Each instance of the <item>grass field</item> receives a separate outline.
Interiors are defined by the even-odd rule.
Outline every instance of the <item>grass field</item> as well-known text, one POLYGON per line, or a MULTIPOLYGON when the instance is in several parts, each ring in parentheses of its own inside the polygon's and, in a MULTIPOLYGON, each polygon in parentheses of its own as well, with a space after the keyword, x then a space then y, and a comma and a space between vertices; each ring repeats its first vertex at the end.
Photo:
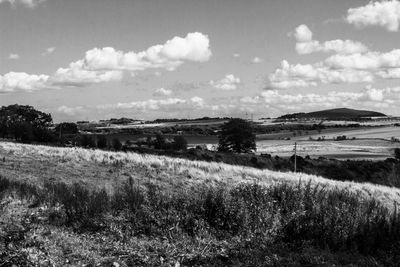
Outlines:
POLYGON ((286 266, 392 266, 400 261, 396 253, 400 239, 400 218, 397 214, 397 207, 400 203, 400 189, 365 183, 341 182, 310 175, 277 172, 211 162, 192 161, 161 156, 145 155, 73 148, 63 148, 0 142, 0 266, 286 266))
POLYGON ((176 191, 196 188, 200 184, 215 186, 221 185, 230 187, 245 182, 267 185, 285 182, 292 184, 298 184, 300 180, 305 183, 310 182, 314 185, 318 184, 333 189, 347 189, 356 193, 363 197, 376 199, 389 207, 393 207, 393 203, 400 203, 400 189, 391 188, 377 185, 335 181, 315 176, 303 174, 285 173, 231 165, 221 163, 196 161, 159 156, 85 149, 79 148, 64 148, 28 145, 0 142, 0 158, 4 158, 4 162, 0 162, 0 175, 14 179, 39 184, 49 181, 64 182, 68 184, 79 182, 93 189, 107 188, 110 192, 127 179, 131 177, 137 184, 154 183, 167 190, 176 191))

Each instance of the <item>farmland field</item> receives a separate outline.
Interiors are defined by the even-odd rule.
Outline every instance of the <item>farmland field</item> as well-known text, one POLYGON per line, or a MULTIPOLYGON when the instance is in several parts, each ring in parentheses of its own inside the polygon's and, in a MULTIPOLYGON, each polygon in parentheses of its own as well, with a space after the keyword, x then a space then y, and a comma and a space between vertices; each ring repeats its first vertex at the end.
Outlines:
MULTIPOLYGON (((315 131, 306 136, 305 134, 294 136, 292 132, 268 134, 257 136, 257 153, 267 153, 284 157, 293 155, 294 143, 297 142, 299 155, 304 156, 308 155, 312 157, 317 157, 321 156, 338 159, 364 159, 379 160, 392 157, 394 148, 399 147, 400 143, 391 141, 392 137, 400 139, 400 127, 389 126, 387 127, 368 127, 359 129, 357 128, 336 128, 324 130, 319 134, 315 131), (344 134, 348 140, 355 138, 355 140, 333 141, 333 139, 344 134), (323 137, 326 141, 315 141, 323 137), (290 137, 290 140, 284 140, 282 139, 290 137)), ((217 138, 216 140, 207 144, 208 148, 214 148, 217 143, 217 138)), ((193 146, 196 144, 205 144, 205 141, 192 144, 195 139, 188 143, 193 146)))
MULTIPOLYGON (((375 139, 366 139, 362 140, 329 141, 311 141, 301 140, 297 141, 297 149, 298 155, 302 156, 321 157, 319 156, 338 159, 365 159, 382 160, 392 156, 394 148, 398 147, 399 143, 394 143, 390 141, 375 139)), ((257 152, 262 153, 267 153, 272 155, 285 156, 291 156, 294 152, 294 140, 276 140, 274 141, 262 141, 257 143, 257 152)))

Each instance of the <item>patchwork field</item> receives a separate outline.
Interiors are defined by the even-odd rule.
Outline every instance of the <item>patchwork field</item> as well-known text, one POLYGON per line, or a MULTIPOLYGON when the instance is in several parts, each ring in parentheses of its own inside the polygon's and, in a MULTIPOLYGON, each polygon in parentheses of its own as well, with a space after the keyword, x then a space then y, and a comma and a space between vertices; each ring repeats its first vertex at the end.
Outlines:
POLYGON ((399 147, 399 144, 390 141, 377 139, 358 139, 354 140, 334 141, 329 141, 285 140, 261 141, 257 143, 257 153, 267 153, 275 156, 276 155, 285 157, 288 156, 292 156, 294 152, 294 142, 297 142, 297 151, 299 156, 321 157, 319 156, 338 159, 356 159, 360 160, 364 159, 377 160, 382 160, 393 156, 393 152, 394 148, 399 147))

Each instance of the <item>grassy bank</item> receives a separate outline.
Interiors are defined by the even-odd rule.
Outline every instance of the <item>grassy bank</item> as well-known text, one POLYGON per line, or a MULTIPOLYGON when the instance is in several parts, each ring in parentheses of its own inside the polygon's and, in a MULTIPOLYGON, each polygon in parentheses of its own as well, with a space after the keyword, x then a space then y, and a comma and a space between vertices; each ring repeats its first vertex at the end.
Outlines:
POLYGON ((400 247, 400 217, 373 199, 363 200, 356 194, 347 190, 327 190, 323 187, 313 187, 310 183, 294 185, 283 183, 267 186, 254 183, 237 185, 231 188, 201 186, 195 191, 189 190, 173 193, 164 190, 151 183, 138 187, 133 180, 129 179, 111 195, 106 190, 92 191, 79 184, 47 183, 39 187, 22 182, 11 181, 1 176, 0 181, 1 208, 0 225, 2 251, 0 265, 22 265, 93 266, 98 264, 108 266, 174 266, 178 263, 182 266, 334 266, 348 265, 365 266, 393 266, 400 262, 396 252, 400 247))
POLYGON ((64 148, 43 146, 27 145, 12 143, 0 143, 0 158, 4 158, 4 161, 0 161, 0 174, 8 178, 35 184, 43 184, 49 182, 62 182, 68 184, 79 183, 91 190, 99 190, 105 188, 108 193, 112 193, 114 189, 130 178, 140 185, 150 182, 170 192, 179 191, 190 189, 196 190, 200 185, 232 187, 240 183, 258 183, 266 186, 277 183, 286 182, 290 184, 297 184, 301 180, 306 183, 310 182, 313 187, 317 184, 326 186, 327 190, 346 189, 366 199, 374 199, 386 206, 392 208, 394 203, 400 204, 400 189, 372 184, 330 180, 320 177, 301 173, 279 172, 226 164, 219 162, 208 162, 145 154, 116 152, 75 148, 64 148))

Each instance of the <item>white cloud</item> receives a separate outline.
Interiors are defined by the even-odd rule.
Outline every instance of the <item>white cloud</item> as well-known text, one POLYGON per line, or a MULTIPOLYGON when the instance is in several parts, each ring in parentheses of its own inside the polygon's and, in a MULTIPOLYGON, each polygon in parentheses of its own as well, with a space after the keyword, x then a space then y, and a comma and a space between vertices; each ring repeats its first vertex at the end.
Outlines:
POLYGON ((45 88, 49 88, 48 84, 49 76, 45 75, 32 75, 22 72, 10 72, 4 75, 0 75, 0 93, 12 92, 19 91, 33 91, 45 88))
POLYGON ((26 7, 33 8, 37 7, 37 6, 46 1, 47 0, 0 0, 0 4, 5 3, 10 3, 13 8, 14 6, 14 9, 17 5, 21 5, 26 7))
POLYGON ((260 63, 263 61, 258 57, 254 57, 252 61, 253 63, 258 64, 256 63, 260 63))
MULTIPOLYGON (((150 46, 147 50, 140 52, 129 52, 125 53, 117 50, 111 47, 106 47, 101 49, 95 48, 87 51, 84 58, 71 63, 67 68, 60 68, 51 76, 46 75, 46 81, 37 84, 34 88, 38 90, 41 84, 43 88, 58 86, 56 87, 69 86, 84 86, 89 84, 123 80, 124 71, 134 74, 135 72, 153 68, 160 68, 172 71, 182 64, 186 61, 199 62, 203 62, 209 60, 211 56, 210 46, 208 36, 198 32, 188 33, 186 37, 175 37, 161 45, 150 46)), ((7 88, 11 84, 3 81, 2 86, 2 91, 10 92, 14 91, 14 87, 7 88)), ((52 53, 56 49, 50 46, 45 53, 52 53)), ((21 84, 25 83, 27 77, 19 75, 22 80, 21 84)), ((25 74, 31 77, 43 77, 43 75, 31 75, 25 74)), ((19 83, 13 80, 13 84, 19 83)))
POLYGON ((305 87, 316 86, 320 83, 347 83, 370 82, 374 81, 374 75, 367 71, 351 69, 332 69, 320 63, 312 64, 301 64, 291 65, 285 59, 281 63, 281 68, 276 69, 274 73, 269 75, 270 87, 275 88, 305 87))
POLYGON ((15 54, 13 53, 11 54, 10 54, 8 58, 12 60, 16 60, 21 58, 20 57, 19 54, 15 54))
POLYGON ((396 68, 400 67, 400 49, 395 49, 387 53, 375 52, 370 52, 362 54, 358 53, 349 55, 334 55, 325 60, 326 64, 334 68, 349 68, 369 70, 378 70, 382 68, 396 68))
POLYGON ((196 96, 192 97, 190 100, 194 105, 195 107, 199 108, 204 107, 205 103, 203 98, 196 96))
POLYGON ((54 53, 56 49, 55 47, 50 47, 48 48, 40 55, 44 56, 54 53))
POLYGON ((125 53, 122 51, 118 51, 111 47, 106 47, 101 49, 97 48, 92 49, 86 52, 85 58, 83 59, 84 67, 89 70, 125 70, 134 71, 143 70, 151 68, 163 68, 169 70, 174 70, 185 61, 200 62, 204 62, 209 60, 211 56, 211 53, 208 36, 198 32, 190 33, 184 38, 180 37, 175 37, 165 43, 166 44, 151 46, 147 50, 137 53, 132 51, 125 53))
POLYGON ((218 81, 214 81, 212 80, 208 83, 215 88, 223 90, 235 90, 240 83, 240 78, 236 77, 232 74, 227 74, 224 78, 218 81))
POLYGON ((172 94, 172 91, 167 89, 161 88, 160 88, 156 90, 153 95, 158 96, 167 96, 172 94))
POLYGON ((140 52, 129 52, 125 53, 117 50, 111 47, 106 47, 101 49, 95 48, 87 51, 84 58, 70 64, 69 68, 61 68, 57 70, 52 80, 57 84, 62 85, 62 84, 80 86, 90 83, 96 83, 120 80, 122 79, 122 71, 129 71, 131 72, 140 71, 152 68, 163 68, 171 71, 175 69, 186 61, 199 62, 203 62, 209 60, 211 56, 211 52, 208 37, 202 33, 197 32, 193 33, 188 33, 185 38, 179 37, 175 37, 168 41, 163 45, 150 46, 147 50, 140 52))
POLYGON ((77 114, 83 113, 84 112, 84 108, 82 106, 72 107, 68 107, 64 105, 62 106, 61 106, 56 110, 59 112, 69 116, 73 116, 77 114))
POLYGON ((84 63, 81 59, 79 61, 71 63, 68 68, 59 68, 53 76, 49 80, 50 83, 59 86, 82 86, 95 83, 109 82, 114 81, 118 81, 122 79, 122 71, 116 70, 102 70, 96 71, 88 70, 84 67, 84 63))
POLYGON ((296 28, 295 33, 295 37, 297 41, 296 46, 296 50, 298 54, 309 54, 317 52, 335 52, 340 54, 344 54, 363 53, 368 51, 368 48, 362 43, 350 40, 339 40, 341 39, 326 41, 322 43, 318 41, 312 39, 312 33, 310 29, 306 25, 302 24, 296 28))
POLYGON ((239 55, 241 54, 235 53, 234 52, 233 57, 237 58, 241 56, 239 55))
POLYGON ((381 1, 369 2, 367 5, 355 8, 351 8, 348 10, 346 19, 348 23, 355 25, 356 27, 379 26, 386 28, 386 30, 393 32, 398 31, 400 27, 400 1, 394 0, 389 1, 381 1))
POLYGON ((278 90, 268 90, 264 91, 258 96, 248 99, 242 98, 241 102, 252 104, 259 106, 262 102, 271 108, 276 108, 279 110, 288 110, 289 108, 295 110, 307 110, 319 108, 348 107, 370 108, 373 107, 384 107, 390 110, 390 108, 396 108, 400 103, 400 87, 380 89, 378 89, 368 86, 366 88, 358 92, 344 92, 332 91, 326 94, 317 94, 313 93, 303 94, 294 94, 282 93, 278 90))
POLYGON ((311 30, 309 29, 307 25, 303 24, 301 25, 299 25, 295 30, 294 36, 298 42, 308 42, 312 41, 313 34, 311 30))
POLYGON ((400 68, 390 68, 390 69, 379 71, 377 73, 378 76, 384 79, 400 79, 400 68))
POLYGON ((101 105, 97 106, 96 108, 104 110, 121 109, 130 109, 139 111, 144 113, 154 111, 170 111, 189 110, 193 110, 193 108, 201 108, 205 105, 204 100, 200 97, 195 96, 190 99, 171 98, 158 100, 152 99, 145 100, 141 101, 136 101, 124 103, 111 104, 101 105))

